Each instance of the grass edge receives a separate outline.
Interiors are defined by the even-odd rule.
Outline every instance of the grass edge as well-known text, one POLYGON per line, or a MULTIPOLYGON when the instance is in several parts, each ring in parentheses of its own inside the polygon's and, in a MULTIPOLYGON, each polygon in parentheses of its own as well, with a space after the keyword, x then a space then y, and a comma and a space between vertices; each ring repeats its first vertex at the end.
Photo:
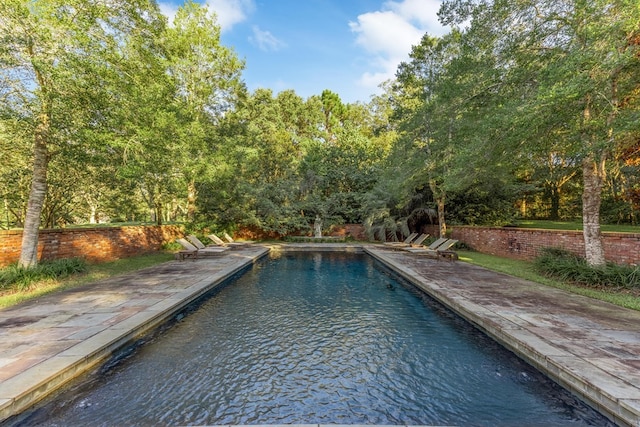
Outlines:
POLYGON ((32 300, 36 300, 49 294, 90 284, 105 279, 160 264, 174 259, 171 252, 159 252, 149 253, 102 263, 89 264, 86 272, 72 275, 61 279, 46 279, 33 284, 30 290, 8 293, 0 296, 0 309, 7 308, 25 302, 32 300))
POLYGON ((640 311, 640 298, 625 294, 614 290, 606 291, 579 286, 552 279, 535 272, 532 261, 515 260, 477 252, 460 250, 458 253, 461 261, 465 262, 495 271, 551 287, 559 289, 575 294, 610 303, 625 308, 640 311))

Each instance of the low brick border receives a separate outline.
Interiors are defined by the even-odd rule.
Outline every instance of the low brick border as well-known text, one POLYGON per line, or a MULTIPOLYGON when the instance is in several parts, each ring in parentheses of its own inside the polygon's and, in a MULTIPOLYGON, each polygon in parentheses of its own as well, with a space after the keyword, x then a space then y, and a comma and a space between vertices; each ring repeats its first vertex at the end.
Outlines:
MULTIPOLYGON (((99 262, 110 261, 160 250, 164 244, 184 235, 184 231, 181 226, 169 225, 161 226, 133 226, 111 227, 52 229, 39 231, 38 260, 50 260, 79 257, 84 258, 90 262, 99 262)), ((22 230, 0 231, 0 266, 5 266, 19 260, 22 240, 22 230)))
MULTIPOLYGON (((532 260, 539 255, 541 249, 547 247, 562 248, 581 257, 585 256, 583 231, 534 229, 526 228, 504 227, 451 226, 450 237, 458 240, 476 251, 507 258, 526 260, 532 260)), ((602 232, 605 260, 622 265, 640 265, 640 233, 628 233, 602 232)), ((437 226, 429 226, 427 232, 434 236, 438 234, 437 226)))

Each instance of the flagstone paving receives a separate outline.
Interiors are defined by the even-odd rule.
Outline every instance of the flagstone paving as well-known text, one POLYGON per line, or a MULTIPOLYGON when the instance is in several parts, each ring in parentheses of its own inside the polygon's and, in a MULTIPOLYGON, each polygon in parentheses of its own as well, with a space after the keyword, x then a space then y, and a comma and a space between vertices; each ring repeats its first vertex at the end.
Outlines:
MULTIPOLYGON (((364 250, 392 268, 436 299, 452 309, 619 424, 640 427, 640 313, 484 269, 462 262, 439 260, 377 245, 365 245, 364 250)), ((191 302, 268 252, 269 246, 252 245, 242 248, 236 248, 218 255, 194 260, 174 261, 51 295, 0 311, 0 421, 23 411, 72 379, 102 365, 119 349, 168 320, 191 302)), ((291 244, 287 245, 271 245, 271 249, 343 250, 344 244, 291 244)), ((360 250, 362 245, 346 245, 351 250, 360 250)))

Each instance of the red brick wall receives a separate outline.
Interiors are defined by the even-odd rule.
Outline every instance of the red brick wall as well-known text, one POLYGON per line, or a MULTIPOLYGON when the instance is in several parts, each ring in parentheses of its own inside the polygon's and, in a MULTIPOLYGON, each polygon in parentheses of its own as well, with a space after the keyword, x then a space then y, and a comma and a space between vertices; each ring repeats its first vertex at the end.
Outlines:
MULTIPOLYGON (((159 250, 164 243, 172 241, 184 234, 182 228, 177 226, 127 226, 123 227, 113 227, 81 229, 67 229, 41 230, 39 234, 38 256, 40 260, 81 257, 90 262, 97 262, 108 261, 159 250)), ((20 252, 22 236, 22 231, 0 231, 0 267, 18 261, 20 252)))
MULTIPOLYGON (((536 257, 540 249, 546 247, 559 247, 584 257, 584 243, 582 231, 541 230, 537 229, 487 227, 454 226, 451 230, 451 237, 480 252, 506 257, 518 259, 530 260, 536 257)), ((603 237, 603 244, 605 252, 605 258, 609 261, 619 264, 636 265, 640 264, 640 234, 634 233, 618 233, 604 232, 603 237)), ((428 231, 433 235, 437 235, 437 227, 428 231)))
POLYGON ((329 235, 337 237, 350 237, 357 241, 366 241, 367 239, 364 226, 360 224, 345 224, 340 226, 337 226, 330 231, 329 235))

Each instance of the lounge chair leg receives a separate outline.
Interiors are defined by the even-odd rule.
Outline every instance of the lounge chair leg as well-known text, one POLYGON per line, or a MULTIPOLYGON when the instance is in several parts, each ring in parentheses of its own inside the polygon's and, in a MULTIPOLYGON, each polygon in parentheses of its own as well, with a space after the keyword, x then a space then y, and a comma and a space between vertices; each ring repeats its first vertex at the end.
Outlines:
POLYGON ((459 259, 458 255, 456 252, 450 251, 444 251, 439 253, 441 257, 446 259, 449 261, 454 261, 459 259))
POLYGON ((175 252, 174 256, 176 260, 183 261, 187 258, 197 259, 197 252, 183 251, 181 251, 176 253, 175 252))

